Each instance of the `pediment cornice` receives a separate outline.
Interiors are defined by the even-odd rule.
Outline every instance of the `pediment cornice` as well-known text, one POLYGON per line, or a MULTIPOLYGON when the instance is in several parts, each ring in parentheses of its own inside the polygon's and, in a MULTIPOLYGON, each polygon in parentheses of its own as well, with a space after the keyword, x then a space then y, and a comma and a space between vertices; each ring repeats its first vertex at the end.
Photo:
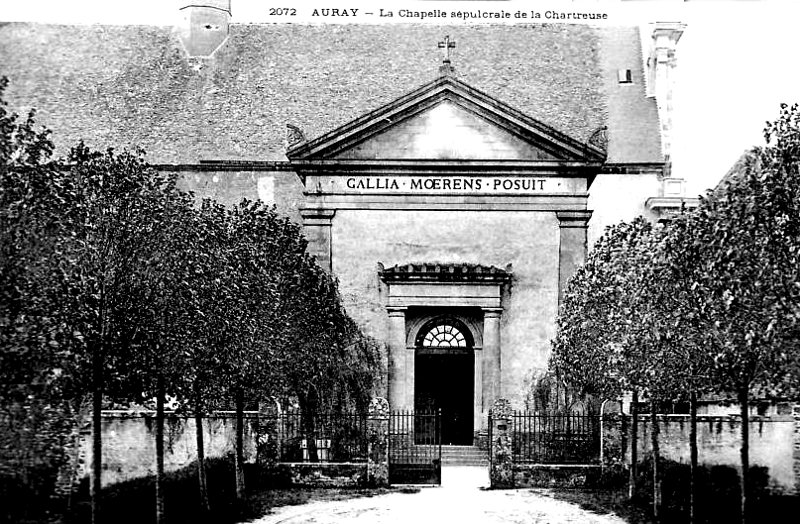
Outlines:
POLYGON ((362 143, 444 102, 448 102, 511 134, 545 153, 555 160, 545 162, 496 160, 487 161, 473 160, 458 161, 433 159, 419 159, 396 161, 383 159, 372 163, 404 170, 410 166, 434 169, 481 169, 484 164, 515 166, 525 170, 558 169, 590 166, 595 170, 605 161, 606 153, 598 147, 573 138, 452 77, 445 75, 389 103, 313 140, 295 145, 287 151, 287 156, 292 164, 302 170, 335 169, 360 169, 370 165, 369 161, 337 161, 336 157, 362 143))

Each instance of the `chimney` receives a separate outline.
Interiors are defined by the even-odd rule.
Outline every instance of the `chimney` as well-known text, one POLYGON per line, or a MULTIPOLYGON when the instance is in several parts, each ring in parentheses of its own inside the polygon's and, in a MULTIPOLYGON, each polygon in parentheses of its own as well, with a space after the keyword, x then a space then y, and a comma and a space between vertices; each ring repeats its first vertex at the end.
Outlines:
POLYGON ((654 25, 647 63, 648 70, 647 83, 647 96, 655 98, 659 117, 665 167, 658 196, 672 202, 674 206, 679 207, 685 196, 686 188, 685 179, 672 176, 671 155, 673 102, 674 72, 677 65, 676 50, 677 44, 686 28, 685 24, 677 22, 659 22, 654 25))
POLYGON ((669 162, 671 146, 672 116, 673 107, 672 100, 674 80, 673 73, 677 63, 676 54, 676 46, 682 35, 686 25, 678 22, 657 22, 654 28, 647 63, 648 71, 647 96, 655 97, 658 111, 661 128, 663 151, 666 161, 669 162))
POLYGON ((188 4, 183 0, 180 10, 181 15, 180 37, 189 56, 202 58, 211 56, 222 44, 228 36, 231 15, 230 0, 202 0, 196 3, 188 4))

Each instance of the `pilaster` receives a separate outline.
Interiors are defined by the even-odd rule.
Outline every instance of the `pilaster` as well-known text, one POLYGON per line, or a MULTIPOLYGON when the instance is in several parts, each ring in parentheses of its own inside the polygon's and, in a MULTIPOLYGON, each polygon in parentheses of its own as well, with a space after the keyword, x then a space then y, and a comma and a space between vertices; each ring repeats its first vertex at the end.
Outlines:
POLYGON ((483 308, 484 315, 483 338, 483 351, 482 390, 484 394, 481 404, 490 405, 500 398, 502 393, 502 365, 500 331, 500 319, 502 312, 502 308, 483 308))
POLYGON ((318 264, 328 272, 332 272, 332 241, 331 230, 333 217, 335 216, 335 209, 315 208, 306 208, 300 210, 301 216, 303 220, 304 232, 308 242, 308 252, 316 257, 318 264))
MULTIPOLYGON (((388 355, 389 391, 389 404, 392 410, 413 409, 413 376, 408 377, 408 358, 406 346, 406 307, 390 307, 387 308, 389 319, 388 355), (409 394, 409 382, 412 386, 409 394)), ((413 349, 411 364, 413 370, 413 349)))
POLYGON ((592 211, 586 210, 582 211, 561 211, 555 212, 559 222, 560 241, 559 250, 559 285, 558 304, 561 305, 568 281, 585 261, 588 247, 587 234, 588 223, 592 215, 592 211))
POLYGON ((483 371, 484 363, 483 358, 484 352, 480 349, 475 348, 474 351, 474 366, 473 371, 474 375, 473 392, 474 390, 473 417, 473 427, 475 431, 485 428, 483 421, 488 411, 488 406, 486 406, 485 398, 483 387, 484 382, 483 375, 483 371))

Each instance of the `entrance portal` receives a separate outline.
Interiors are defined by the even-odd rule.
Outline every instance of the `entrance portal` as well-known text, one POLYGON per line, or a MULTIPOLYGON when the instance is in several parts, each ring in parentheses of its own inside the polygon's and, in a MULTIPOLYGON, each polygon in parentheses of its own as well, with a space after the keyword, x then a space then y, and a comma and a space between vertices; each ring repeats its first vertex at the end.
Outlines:
POLYGON ((415 359, 414 407, 416 412, 441 410, 441 444, 471 445, 473 440, 474 354, 471 337, 465 327, 455 319, 440 319, 430 322, 421 332, 417 340, 415 359))

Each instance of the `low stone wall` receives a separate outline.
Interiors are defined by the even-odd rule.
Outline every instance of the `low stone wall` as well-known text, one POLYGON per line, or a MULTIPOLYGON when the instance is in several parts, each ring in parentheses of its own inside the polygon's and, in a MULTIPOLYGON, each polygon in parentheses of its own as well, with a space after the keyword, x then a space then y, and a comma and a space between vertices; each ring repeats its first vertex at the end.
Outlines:
MULTIPOLYGON (((508 401, 500 399, 495 403, 492 421, 492 463, 490 476, 492 487, 501 488, 537 486, 554 487, 573 487, 624 483, 631 460, 631 441, 632 423, 630 415, 621 413, 617 403, 605 404, 601 419, 601 444, 599 465, 544 465, 514 464, 511 455, 511 407, 508 401)), ((750 421, 750 466, 765 468, 768 475, 769 490, 782 494, 800 494, 800 406, 795 406, 790 414, 775 414, 768 416, 753 416, 750 421)), ((741 418, 735 415, 698 415, 698 460, 700 465, 740 468, 741 418)), ((689 415, 658 415, 660 457, 679 463, 689 463, 689 415)), ((651 430, 649 416, 640 416, 638 426, 638 462, 650 456, 651 430)))
POLYGON ((293 485, 302 486, 327 487, 359 487, 367 484, 367 463, 277 463, 275 469, 280 479, 285 479, 293 485))
POLYGON ((564 487, 568 488, 593 487, 618 483, 624 476, 624 417, 619 411, 620 407, 618 403, 604 405, 600 423, 601 430, 599 461, 595 464, 536 464, 514 463, 512 455, 512 407, 506 399, 499 399, 494 405, 492 412, 491 442, 492 458, 490 470, 490 480, 492 488, 553 487, 564 487))
POLYGON ((513 487, 520 488, 527 487, 558 488, 582 488, 595 487, 602 484, 602 467, 598 465, 535 465, 515 464, 513 468, 514 474, 513 487))
MULTIPOLYGON (((763 416, 752 416, 749 424, 750 436, 749 441, 751 466, 765 467, 769 476, 769 487, 774 491, 787 494, 800 494, 800 423, 793 416, 781 415, 763 416)), ((733 415, 697 415, 698 464, 712 466, 723 465, 740 469, 741 417, 733 415)), ((679 463, 689 463, 689 415, 659 415, 657 419, 659 426, 659 449, 662 457, 679 463)), ((651 453, 651 425, 649 416, 643 416, 639 418, 638 443, 638 456, 640 461, 651 453)), ((631 452, 629 442, 624 451, 624 464, 630 464, 631 452)), ((630 425, 630 416, 626 421, 630 425)))
MULTIPOLYGON (((263 467, 274 471, 294 484, 337 487, 362 485, 367 486, 388 486, 388 443, 389 409, 388 402, 382 398, 376 398, 371 402, 367 419, 368 457, 364 463, 277 463, 277 445, 278 440, 277 427, 275 423, 277 411, 271 406, 263 412, 244 412, 244 447, 245 463, 257 462, 263 467)), ((155 434, 155 411, 104 411, 102 415, 103 462, 102 481, 104 486, 156 474, 155 434)), ((180 416, 168 411, 165 422, 165 471, 172 472, 191 465, 198 458, 194 417, 180 416)), ((235 412, 215 412, 203 420, 205 454, 207 458, 222 457, 234 454, 235 432, 235 412)), ((82 429, 78 452, 75 480, 89 476, 92 459, 91 428, 87 425, 82 429)))
MULTIPOLYGON (((102 483, 108 485, 156 474, 155 430, 155 411, 104 411, 102 421, 103 459, 102 483)), ((165 424, 165 471, 175 471, 188 466, 197 459, 196 435, 194 418, 167 413, 165 424)), ((235 431, 235 414, 231 412, 217 412, 204 419, 203 425, 205 454, 207 458, 221 457, 234 453, 235 431)), ((244 453, 246 462, 255 462, 258 412, 245 412, 244 453)), ((90 428, 82 432, 80 455, 82 459, 78 466, 78 477, 88 477, 91 465, 92 447, 90 428)))

